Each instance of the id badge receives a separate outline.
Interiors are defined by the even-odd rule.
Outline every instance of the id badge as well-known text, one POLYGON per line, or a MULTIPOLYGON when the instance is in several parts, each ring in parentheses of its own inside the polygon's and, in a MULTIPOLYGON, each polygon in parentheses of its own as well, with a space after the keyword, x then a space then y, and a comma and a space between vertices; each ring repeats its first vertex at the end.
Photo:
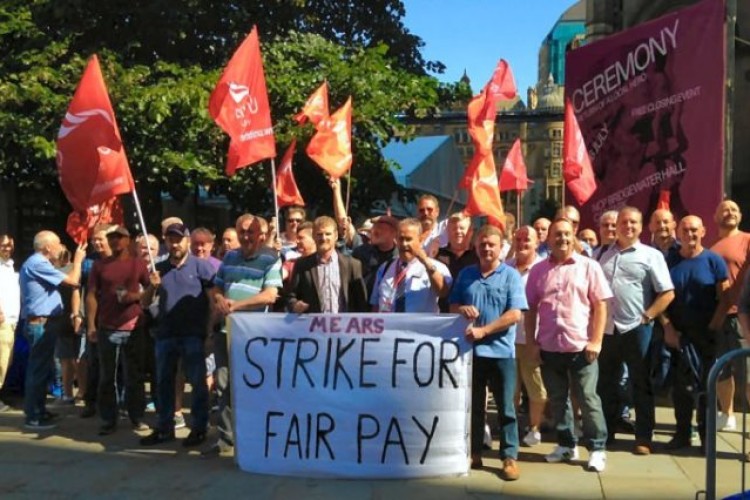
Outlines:
POLYGON ((396 288, 392 284, 384 283, 380 290, 379 312, 393 312, 393 303, 395 299, 396 292, 396 288))

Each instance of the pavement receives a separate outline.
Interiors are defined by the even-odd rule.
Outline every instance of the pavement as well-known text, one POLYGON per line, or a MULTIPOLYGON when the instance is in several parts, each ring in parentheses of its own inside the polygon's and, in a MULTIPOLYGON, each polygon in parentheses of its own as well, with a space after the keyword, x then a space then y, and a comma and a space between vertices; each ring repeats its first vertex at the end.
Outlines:
MULTIPOLYGON (((618 434, 618 442, 608 453, 607 469, 601 474, 585 471, 587 452, 582 449, 580 463, 547 464, 542 457, 555 447, 547 434, 544 442, 532 448, 522 448, 519 460, 521 479, 506 483, 496 475, 501 465, 496 451, 484 452, 484 470, 470 472, 467 476, 410 480, 343 480, 296 478, 251 474, 238 470, 232 457, 200 458, 198 450, 183 449, 179 440, 150 448, 139 447, 137 439, 149 433, 132 431, 124 418, 114 436, 97 436, 98 419, 79 419, 80 407, 52 405, 50 409, 60 414, 58 428, 41 434, 23 429, 23 413, 17 408, 0 414, 0 498, 226 498, 279 499, 414 500, 490 499, 501 495, 506 498, 611 499, 693 499, 705 486, 705 458, 698 455, 697 447, 674 454, 666 454, 661 448, 670 438, 673 420, 671 408, 657 408, 657 433, 654 453, 648 456, 632 455, 633 436, 618 434)), ((741 432, 721 432, 717 441, 717 499, 741 492, 742 471, 746 464, 741 461, 743 441, 741 432)), ((177 430, 178 438, 185 438, 188 429, 177 430)), ((149 414, 146 422, 153 422, 155 415, 149 414)))

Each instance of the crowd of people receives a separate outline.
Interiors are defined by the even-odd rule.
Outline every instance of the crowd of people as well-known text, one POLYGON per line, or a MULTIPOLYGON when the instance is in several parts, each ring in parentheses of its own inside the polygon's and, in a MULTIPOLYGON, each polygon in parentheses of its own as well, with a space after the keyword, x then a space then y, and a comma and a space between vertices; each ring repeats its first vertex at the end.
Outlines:
MULTIPOLYGON (((0 385, 6 376, 16 334, 30 343, 23 403, 26 429, 41 432, 56 428, 55 415, 46 408, 49 384, 58 358, 65 404, 80 401, 82 418, 99 417, 101 437, 115 433, 125 412, 133 429, 144 432, 139 444, 151 446, 175 440, 175 429, 186 426, 182 408, 185 384, 191 384, 190 432, 181 445, 194 448, 206 442, 211 408, 217 412, 217 438, 202 449, 203 457, 231 454, 234 446, 226 317, 234 312, 343 313, 456 313, 470 321, 464 335, 473 346, 470 467, 480 469, 488 432, 487 387, 497 406, 502 479, 519 478, 518 447, 540 444, 545 423, 556 433, 556 448, 544 458, 550 463, 579 459, 578 440, 589 450, 587 469, 601 473, 606 467, 606 450, 621 432, 635 433, 633 453, 646 456, 654 450, 655 394, 671 387, 676 428, 667 450, 692 446, 694 409, 701 451, 705 451, 706 377, 717 356, 746 344, 742 332, 750 331, 750 286, 744 286, 750 234, 739 230, 742 213, 734 201, 722 201, 715 213, 720 239, 709 249, 704 247, 705 225, 693 214, 676 221, 668 210, 656 210, 647 221, 651 244, 643 243, 644 215, 634 206, 602 214, 598 228, 579 228, 580 215, 573 206, 562 207, 551 220, 542 218, 517 228, 511 215, 503 228, 487 225, 474 230, 471 219, 458 211, 441 220, 438 201, 431 195, 420 196, 414 218, 372 217, 356 228, 344 212, 338 180, 332 182, 335 217, 321 216, 307 222, 304 207, 286 207, 283 230, 260 216, 245 213, 217 239, 208 228, 188 228, 179 218, 169 217, 161 223, 161 238, 134 234, 124 226, 97 225, 88 242, 68 253, 55 233, 41 230, 34 239, 34 253, 15 271, 12 235, 0 235, 0 385), (156 418, 148 426, 145 417, 149 403, 155 406, 156 418), (521 430, 518 415, 522 406, 529 426, 521 430)), ((735 374, 744 373, 744 363, 726 367, 719 384, 719 430, 735 430, 735 374)))

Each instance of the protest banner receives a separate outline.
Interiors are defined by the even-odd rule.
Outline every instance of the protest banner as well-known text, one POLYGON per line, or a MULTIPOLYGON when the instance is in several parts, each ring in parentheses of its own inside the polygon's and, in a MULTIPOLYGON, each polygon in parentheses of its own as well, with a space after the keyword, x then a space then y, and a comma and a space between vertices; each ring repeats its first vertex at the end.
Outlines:
POLYGON ((231 378, 235 419, 235 452, 239 467, 245 471, 268 474, 314 477, 365 478, 402 478, 466 474, 468 470, 471 346, 463 338, 467 320, 455 315, 401 314, 331 314, 297 315, 240 313, 230 315, 231 343, 231 378))
POLYGON ((638 207, 647 218, 667 191, 670 195, 671 208, 677 218, 690 214, 700 215, 708 226, 712 224, 713 212, 723 196, 724 95, 725 47, 723 2, 707 0, 568 52, 566 59, 565 91, 580 125, 597 180, 597 190, 581 209, 582 227, 597 227, 598 217, 604 212, 628 205, 638 207))

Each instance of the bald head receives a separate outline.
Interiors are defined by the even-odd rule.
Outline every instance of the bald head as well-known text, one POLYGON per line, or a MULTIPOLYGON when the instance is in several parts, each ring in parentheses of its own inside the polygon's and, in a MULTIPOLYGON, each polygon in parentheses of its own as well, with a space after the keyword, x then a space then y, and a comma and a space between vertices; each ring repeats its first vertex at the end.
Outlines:
POLYGON ((520 227, 515 233, 513 237, 514 248, 517 261, 524 263, 531 261, 535 258, 539 242, 537 232, 534 227, 525 225, 520 227))
POLYGON ((714 215, 714 220, 721 231, 725 233, 732 231, 738 228, 741 221, 742 215, 739 206, 732 200, 724 200, 718 205, 714 215))
POLYGON ((681 219, 678 228, 678 234, 682 244, 680 252, 684 257, 693 257, 702 251, 702 239, 705 235, 706 231, 702 219, 694 215, 689 215, 681 219))
POLYGON ((36 234, 33 241, 33 245, 35 252, 39 253, 52 260, 57 259, 63 249, 59 237, 54 232, 45 230, 36 234))
POLYGON ((557 210, 555 217, 555 220, 562 219, 567 219, 573 226, 574 235, 577 232, 580 221, 580 213, 573 205, 567 205, 557 210))
POLYGON ((675 236, 676 224, 673 214, 668 209, 658 209, 652 213, 649 223, 649 230, 655 240, 668 240, 675 236))
POLYGON ((43 230, 45 231, 41 231, 35 235, 33 243, 34 250, 38 252, 43 250, 48 246, 60 243, 59 237, 52 231, 43 230))

